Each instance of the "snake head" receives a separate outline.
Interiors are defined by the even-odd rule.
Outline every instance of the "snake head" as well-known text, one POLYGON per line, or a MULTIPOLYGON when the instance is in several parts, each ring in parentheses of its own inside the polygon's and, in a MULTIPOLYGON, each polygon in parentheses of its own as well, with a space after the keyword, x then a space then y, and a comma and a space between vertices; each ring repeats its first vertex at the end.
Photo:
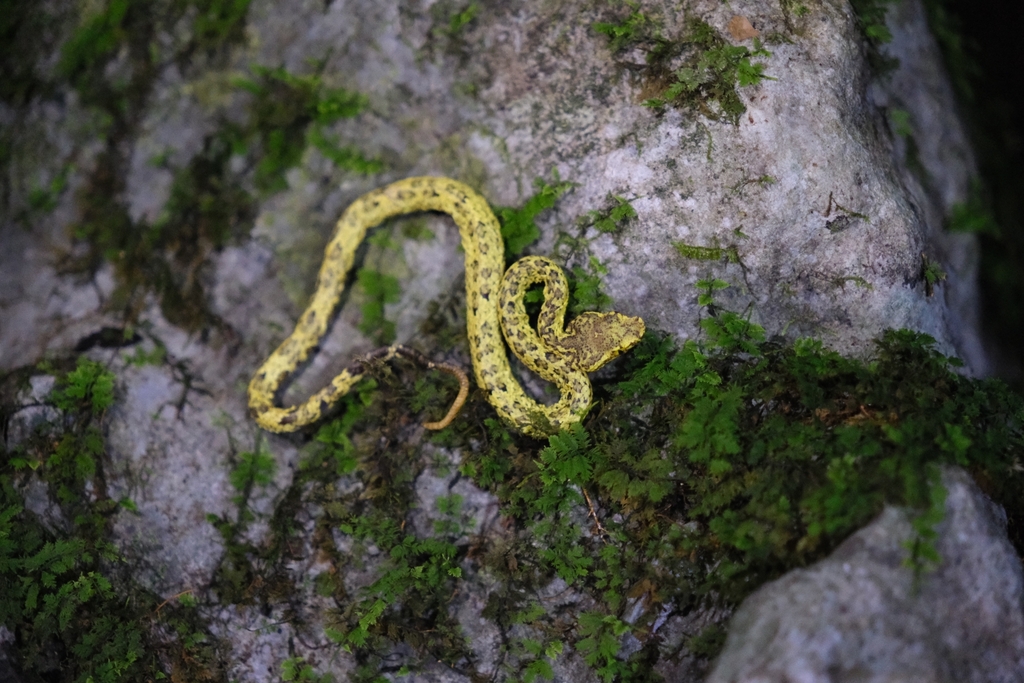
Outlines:
POLYGON ((571 357, 575 366, 586 373, 593 372, 637 344, 645 333, 645 324, 641 318, 626 315, 615 312, 600 313, 596 312, 584 312, 569 323, 565 330, 565 336, 559 340, 558 344, 565 354, 571 357))

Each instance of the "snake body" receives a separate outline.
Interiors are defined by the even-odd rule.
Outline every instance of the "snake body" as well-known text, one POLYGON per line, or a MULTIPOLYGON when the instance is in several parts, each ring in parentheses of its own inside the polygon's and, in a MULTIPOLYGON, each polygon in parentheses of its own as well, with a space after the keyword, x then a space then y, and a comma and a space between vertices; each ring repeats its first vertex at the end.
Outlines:
MULTIPOLYGON (((398 181, 360 196, 344 212, 326 249, 313 297, 288 338, 272 353, 254 375, 248 389, 250 411, 260 426, 272 432, 291 432, 320 419, 365 373, 364 363, 356 361, 302 404, 278 408, 273 400, 288 376, 306 359, 325 334, 357 251, 368 230, 391 217, 421 211, 438 211, 450 215, 458 226, 465 254, 468 338, 476 381, 501 418, 512 427, 531 436, 546 436, 581 420, 591 405, 592 391, 588 374, 638 343, 645 330, 642 319, 615 313, 584 313, 562 329, 569 289, 560 267, 548 258, 527 257, 518 261, 505 273, 503 244, 497 220, 484 198, 462 183, 444 177, 416 177, 398 181), (561 396, 555 405, 544 405, 530 398, 513 375, 502 339, 502 329, 512 351, 533 371, 558 386, 561 396), (528 287, 543 282, 545 294, 536 332, 531 326, 521 297, 528 287)), ((375 355, 393 357, 398 347, 390 347, 375 355)))

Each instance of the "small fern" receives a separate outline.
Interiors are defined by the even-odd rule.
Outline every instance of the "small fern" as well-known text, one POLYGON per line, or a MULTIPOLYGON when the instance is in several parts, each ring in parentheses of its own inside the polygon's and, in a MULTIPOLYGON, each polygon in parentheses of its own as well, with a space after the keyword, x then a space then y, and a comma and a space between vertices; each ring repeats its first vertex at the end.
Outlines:
POLYGON ((534 221, 540 213, 553 207, 558 198, 575 186, 570 182, 561 182, 556 171, 551 184, 540 178, 535 179, 536 193, 529 198, 520 209, 498 208, 496 214, 501 224, 501 234, 505 244, 505 255, 507 260, 511 260, 518 256, 525 248, 540 237, 540 230, 534 221))

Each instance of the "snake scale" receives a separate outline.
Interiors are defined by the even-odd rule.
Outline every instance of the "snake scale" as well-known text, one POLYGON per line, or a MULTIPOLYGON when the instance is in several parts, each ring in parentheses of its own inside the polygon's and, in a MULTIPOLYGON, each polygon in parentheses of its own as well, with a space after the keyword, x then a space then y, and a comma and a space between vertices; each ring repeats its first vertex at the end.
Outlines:
MULTIPOLYGON (((283 408, 274 404, 283 383, 320 343, 339 301, 357 249, 369 229, 394 216, 423 211, 434 211, 449 214, 458 226, 464 250, 468 338, 476 382, 501 418, 516 430, 541 438, 581 420, 590 407, 593 392, 587 375, 638 343, 646 328, 642 319, 617 313, 582 313, 564 328, 569 286, 560 267, 549 259, 529 255, 504 269, 504 248, 497 219, 484 198, 460 182, 445 177, 415 177, 398 181, 360 196, 344 211, 328 244, 311 301, 291 333, 254 374, 248 388, 250 410, 260 427, 273 432, 291 432, 317 421, 366 373, 365 361, 356 361, 303 403, 283 408), (560 388, 560 398, 554 405, 541 404, 529 396, 514 377, 501 336, 528 368, 560 388), (522 298, 527 289, 540 282, 545 293, 535 331, 531 326, 522 298)), ((398 355, 413 355, 433 367, 461 374, 451 366, 428 362, 418 353, 397 345, 375 351, 367 357, 388 359, 398 355)), ((425 425, 434 429, 449 423, 469 388, 464 380, 459 400, 442 422, 425 425)))

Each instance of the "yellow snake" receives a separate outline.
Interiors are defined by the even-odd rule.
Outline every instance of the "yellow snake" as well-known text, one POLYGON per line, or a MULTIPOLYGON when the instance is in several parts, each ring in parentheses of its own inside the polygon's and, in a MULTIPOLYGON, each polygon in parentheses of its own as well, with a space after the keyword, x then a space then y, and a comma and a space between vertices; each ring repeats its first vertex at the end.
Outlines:
MULTIPOLYGON (((290 432, 319 420, 365 373, 365 361, 356 361, 301 405, 276 407, 275 398, 285 380, 308 356, 322 338, 341 295, 357 249, 369 229, 394 216, 423 211, 438 211, 450 215, 458 226, 465 254, 468 338, 476 381, 502 419, 512 427, 531 436, 544 437, 581 420, 591 406, 592 388, 587 375, 636 344, 646 330, 642 319, 615 313, 583 313, 563 329, 569 287, 561 268, 549 259, 532 256, 517 261, 505 273, 503 245, 498 222, 484 198, 460 182, 442 177, 415 177, 395 182, 359 197, 342 214, 325 254, 312 299, 292 333, 255 372, 248 388, 250 410, 260 427, 275 432, 290 432), (559 388, 561 396, 555 405, 544 405, 529 397, 511 372, 500 328, 513 351, 529 368, 559 388), (521 297, 535 282, 544 284, 544 298, 535 332, 531 326, 521 297)), ((378 350, 366 358, 388 359, 398 355, 423 356, 397 345, 378 350)), ((443 421, 426 425, 434 429, 448 425, 468 389, 464 380, 460 398, 443 421)), ((458 374, 451 366, 427 362, 430 366, 458 374)))

